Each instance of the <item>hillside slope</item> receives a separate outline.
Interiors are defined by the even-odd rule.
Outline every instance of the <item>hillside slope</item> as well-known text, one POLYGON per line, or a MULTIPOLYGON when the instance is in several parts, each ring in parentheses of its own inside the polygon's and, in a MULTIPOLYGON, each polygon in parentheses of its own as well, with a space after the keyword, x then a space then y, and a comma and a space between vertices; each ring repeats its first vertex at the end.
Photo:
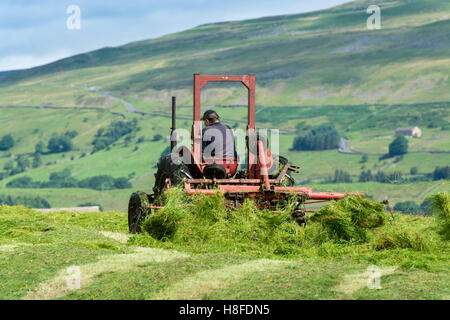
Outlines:
MULTIPOLYGON (((131 43, 117 48, 106 48, 64 59, 44 66, 17 72, 0 79, 0 85, 30 86, 48 84, 92 86, 116 93, 125 98, 138 99, 150 105, 166 103, 168 93, 177 93, 182 104, 190 104, 192 73, 233 74, 256 74, 258 88, 257 103, 263 105, 346 104, 450 101, 448 74, 450 70, 450 2, 443 0, 414 0, 410 1, 375 1, 381 7, 382 21, 382 30, 370 30, 366 29, 367 7, 374 1, 357 1, 330 9, 310 13, 204 25, 182 32, 155 39, 131 43)), ((216 103, 240 103, 243 95, 238 95, 230 88, 224 95, 213 94, 216 103)), ((0 105, 12 105, 19 103, 17 96, 11 97, 8 88, 0 90, 0 105)), ((43 104, 50 103, 42 96, 34 103, 43 104)))

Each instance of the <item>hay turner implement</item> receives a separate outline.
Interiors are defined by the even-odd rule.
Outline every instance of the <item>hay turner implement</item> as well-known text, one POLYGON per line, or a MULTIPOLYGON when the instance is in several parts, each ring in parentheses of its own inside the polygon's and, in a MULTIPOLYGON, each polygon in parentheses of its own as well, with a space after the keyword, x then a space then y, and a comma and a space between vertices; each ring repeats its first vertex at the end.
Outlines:
POLYGON ((259 207, 275 211, 294 199, 295 204, 292 210, 292 216, 298 223, 304 223, 305 213, 314 211, 307 209, 306 205, 340 199, 347 195, 365 195, 360 193, 316 192, 307 187, 294 186, 295 181, 292 176, 292 172, 298 172, 299 167, 289 163, 287 159, 281 156, 272 155, 268 147, 267 138, 256 130, 255 123, 255 75, 234 76, 214 75, 204 75, 194 74, 193 88, 194 92, 193 121, 191 134, 192 144, 192 150, 184 146, 176 147, 176 141, 173 137, 175 133, 176 101, 172 97, 172 128, 171 155, 161 157, 158 162, 158 169, 155 175, 155 184, 151 195, 139 190, 131 195, 128 208, 128 221, 130 233, 140 232, 142 223, 146 216, 154 211, 163 208, 155 203, 158 197, 166 190, 174 186, 182 186, 188 195, 203 194, 210 195, 217 192, 222 192, 227 204, 234 207, 239 207, 247 197, 253 199, 259 207), (238 158, 222 157, 214 157, 204 158, 201 153, 202 134, 200 110, 200 90, 209 82, 241 82, 248 90, 248 121, 246 131, 246 169, 238 171, 238 158), (272 166, 278 167, 275 174, 272 166))

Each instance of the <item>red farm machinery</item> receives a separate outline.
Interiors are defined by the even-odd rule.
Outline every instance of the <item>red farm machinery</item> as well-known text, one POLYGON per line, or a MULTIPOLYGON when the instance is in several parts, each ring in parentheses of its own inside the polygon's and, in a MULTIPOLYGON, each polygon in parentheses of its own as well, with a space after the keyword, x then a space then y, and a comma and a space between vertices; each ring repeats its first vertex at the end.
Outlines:
POLYGON ((299 167, 289 163, 287 159, 281 156, 272 155, 269 149, 267 137, 258 133, 255 126, 255 75, 234 76, 230 75, 204 75, 194 74, 193 89, 193 122, 191 134, 192 149, 185 146, 177 146, 174 138, 176 113, 175 98, 172 98, 172 129, 171 154, 160 158, 158 162, 153 193, 149 194, 139 191, 132 194, 129 201, 128 212, 129 229, 131 233, 140 232, 142 223, 146 216, 154 211, 163 208, 155 203, 156 199, 167 189, 176 186, 182 186, 188 195, 222 193, 228 205, 236 207, 240 206, 246 198, 251 198, 261 207, 275 211, 289 201, 295 203, 292 213, 293 218, 300 223, 304 223, 305 213, 314 211, 307 209, 306 205, 340 199, 347 195, 364 195, 359 193, 314 192, 311 188, 296 186, 291 172, 298 172, 299 167), (248 90, 248 120, 246 130, 246 166, 239 171, 237 158, 216 157, 204 158, 202 154, 202 129, 200 99, 200 91, 208 82, 241 82, 248 90), (271 170, 273 165, 277 166, 277 171, 271 170))

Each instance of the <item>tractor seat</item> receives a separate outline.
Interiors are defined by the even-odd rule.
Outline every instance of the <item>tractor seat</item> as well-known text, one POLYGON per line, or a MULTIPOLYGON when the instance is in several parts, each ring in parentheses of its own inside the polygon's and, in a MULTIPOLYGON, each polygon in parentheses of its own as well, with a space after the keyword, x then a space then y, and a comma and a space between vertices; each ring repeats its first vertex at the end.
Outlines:
POLYGON ((203 174, 205 178, 210 179, 222 179, 229 178, 233 177, 236 172, 238 165, 237 158, 233 157, 213 157, 204 159, 204 165, 203 174))
POLYGON ((227 175, 226 169, 223 165, 215 163, 212 163, 208 164, 204 167, 203 174, 206 179, 225 179, 227 175))

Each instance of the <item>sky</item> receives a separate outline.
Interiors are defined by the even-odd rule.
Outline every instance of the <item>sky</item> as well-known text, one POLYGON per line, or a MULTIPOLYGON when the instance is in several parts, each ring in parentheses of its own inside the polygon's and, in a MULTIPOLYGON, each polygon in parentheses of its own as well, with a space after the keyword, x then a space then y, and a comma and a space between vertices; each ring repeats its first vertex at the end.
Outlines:
POLYGON ((58 60, 76 54, 91 51, 107 46, 119 46, 130 42, 152 38, 188 29, 202 24, 225 21, 242 20, 267 16, 308 12, 328 8, 349 1, 343 0, 178 0, 100 0, 96 1, 92 0, 0 0, 0 71, 29 68, 58 60), (67 9, 75 4, 79 9, 79 20, 75 11, 67 9), (80 21, 78 29, 76 22, 80 21))

